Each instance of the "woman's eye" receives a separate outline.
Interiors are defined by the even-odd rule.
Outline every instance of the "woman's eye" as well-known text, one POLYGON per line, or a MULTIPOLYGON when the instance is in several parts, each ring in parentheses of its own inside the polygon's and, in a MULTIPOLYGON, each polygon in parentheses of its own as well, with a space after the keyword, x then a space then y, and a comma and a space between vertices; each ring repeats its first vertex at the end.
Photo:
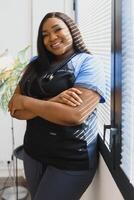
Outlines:
POLYGON ((48 34, 44 33, 42 33, 43 38, 44 37, 48 36, 48 34))
POLYGON ((57 32, 59 31, 62 30, 62 28, 58 28, 54 31, 57 32))

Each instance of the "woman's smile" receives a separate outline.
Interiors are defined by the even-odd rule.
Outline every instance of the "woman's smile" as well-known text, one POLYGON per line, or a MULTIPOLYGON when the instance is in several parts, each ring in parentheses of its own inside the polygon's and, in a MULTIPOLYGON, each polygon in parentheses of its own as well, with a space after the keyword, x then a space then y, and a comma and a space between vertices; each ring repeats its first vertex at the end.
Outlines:
POLYGON ((60 42, 56 42, 51 44, 51 46, 50 44, 51 48, 55 49, 59 49, 62 45, 62 44, 61 40, 60 42))

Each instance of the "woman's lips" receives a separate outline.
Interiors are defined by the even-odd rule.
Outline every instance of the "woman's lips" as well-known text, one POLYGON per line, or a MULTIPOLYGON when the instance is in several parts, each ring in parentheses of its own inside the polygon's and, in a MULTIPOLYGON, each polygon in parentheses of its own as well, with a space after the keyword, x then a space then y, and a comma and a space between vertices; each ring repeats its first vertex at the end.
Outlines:
POLYGON ((61 42, 56 42, 58 43, 51 44, 51 48, 55 49, 60 47, 61 46, 61 42))

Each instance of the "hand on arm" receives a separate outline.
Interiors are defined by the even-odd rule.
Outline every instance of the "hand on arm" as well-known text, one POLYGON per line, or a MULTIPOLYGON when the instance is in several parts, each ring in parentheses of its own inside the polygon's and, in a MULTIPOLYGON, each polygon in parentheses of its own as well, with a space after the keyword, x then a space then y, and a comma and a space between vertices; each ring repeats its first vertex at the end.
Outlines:
POLYGON ((82 103, 82 99, 78 96, 82 94, 82 93, 79 89, 75 88, 71 88, 62 92, 58 95, 48 100, 50 101, 64 104, 71 106, 77 106, 81 104, 82 103))
MULTIPOLYGON (((13 104, 10 108, 11 113, 13 114, 15 110, 22 109, 27 110, 33 113, 38 116, 54 123, 62 125, 71 126, 78 124, 81 124, 87 117, 87 116, 91 114, 96 107, 100 99, 100 95, 94 91, 82 88, 76 88, 82 92, 82 95, 78 95, 82 100, 84 102, 77 106, 73 106, 65 105, 65 104, 52 101, 52 99, 50 100, 45 101, 36 99, 29 97, 17 94, 16 95, 14 99, 13 104)), ((58 98, 60 99, 61 98, 57 97, 58 98)))
MULTIPOLYGON (((71 106, 77 106, 81 104, 82 102, 81 98, 79 96, 82 92, 76 88, 71 88, 69 89, 50 99, 48 100, 50 101, 59 103, 64 104, 71 106)), ((18 109, 17 109, 13 112, 11 112, 11 116, 18 119, 23 120, 28 120, 33 118, 37 116, 32 112, 21 107, 18 109)), ((18 85, 14 93, 14 94, 11 99, 8 106, 9 107, 9 111, 13 110, 13 103, 14 99, 16 99, 19 94, 21 94, 19 85, 18 85)), ((18 102, 16 102, 16 107, 18 104, 18 102)), ((15 106, 15 103, 14 104, 15 106)))

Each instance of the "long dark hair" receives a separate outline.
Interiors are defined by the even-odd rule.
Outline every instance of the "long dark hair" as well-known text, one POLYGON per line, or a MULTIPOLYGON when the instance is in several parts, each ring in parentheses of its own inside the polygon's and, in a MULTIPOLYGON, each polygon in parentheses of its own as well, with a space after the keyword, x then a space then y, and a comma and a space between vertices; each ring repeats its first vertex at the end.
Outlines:
POLYGON ((51 60, 52 60, 54 56, 48 51, 44 45, 43 41, 42 28, 43 25, 45 21, 47 21, 48 18, 58 18, 62 20, 67 26, 69 29, 72 36, 73 42, 73 46, 76 52, 79 53, 85 52, 90 54, 84 43, 80 32, 77 26, 71 18, 65 14, 60 12, 52 12, 45 15, 40 24, 38 32, 37 45, 37 49, 38 57, 29 64, 28 65, 20 83, 21 88, 23 89, 27 80, 29 77, 29 76, 34 79, 35 78, 34 74, 37 73, 41 73, 46 70, 49 69, 51 60))

